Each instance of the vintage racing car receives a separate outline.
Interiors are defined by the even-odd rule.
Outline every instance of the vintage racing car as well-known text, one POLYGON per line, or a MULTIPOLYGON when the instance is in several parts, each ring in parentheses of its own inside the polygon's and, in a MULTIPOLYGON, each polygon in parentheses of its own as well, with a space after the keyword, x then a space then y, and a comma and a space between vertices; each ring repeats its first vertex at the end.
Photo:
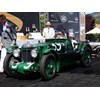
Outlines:
POLYGON ((4 70, 7 76, 15 77, 20 74, 23 75, 30 73, 32 73, 39 72, 41 75, 43 79, 48 80, 53 78, 56 72, 59 72, 62 66, 68 67, 66 66, 77 64, 75 63, 80 62, 83 67, 87 67, 91 66, 92 57, 91 56, 91 52, 92 50, 90 45, 85 42, 79 42, 77 43, 77 47, 75 50, 74 47, 72 45, 72 41, 64 38, 60 39, 53 38, 55 39, 45 39, 41 40, 39 39, 36 41, 35 39, 31 39, 19 41, 19 44, 18 43, 10 47, 7 51, 7 55, 4 61, 4 70), (20 44, 20 46, 18 45, 20 44))

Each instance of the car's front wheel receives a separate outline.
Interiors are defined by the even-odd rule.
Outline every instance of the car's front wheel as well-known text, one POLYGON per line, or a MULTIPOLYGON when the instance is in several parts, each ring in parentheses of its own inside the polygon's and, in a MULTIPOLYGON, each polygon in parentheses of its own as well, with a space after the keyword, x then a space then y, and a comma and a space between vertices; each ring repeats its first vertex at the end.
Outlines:
POLYGON ((49 55, 44 55, 42 58, 40 65, 40 73, 43 79, 48 80, 52 79, 54 77, 56 68, 56 59, 54 55, 52 54, 47 54, 49 55))
POLYGON ((5 72, 7 76, 12 77, 10 76, 14 77, 18 77, 19 74, 16 72, 11 70, 10 67, 15 63, 17 63, 21 61, 19 59, 14 57, 13 54, 7 54, 5 58, 3 66, 4 68, 4 72, 5 72))

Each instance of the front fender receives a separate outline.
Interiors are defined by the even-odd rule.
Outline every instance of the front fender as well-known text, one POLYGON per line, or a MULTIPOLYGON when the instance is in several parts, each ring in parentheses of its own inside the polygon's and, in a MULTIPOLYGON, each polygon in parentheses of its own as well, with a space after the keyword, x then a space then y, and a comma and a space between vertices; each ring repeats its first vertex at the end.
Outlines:
POLYGON ((52 53, 51 52, 52 49, 46 49, 48 50, 43 50, 43 55, 46 54, 52 53))
POLYGON ((16 45, 12 46, 11 45, 8 49, 7 47, 7 52, 8 54, 13 53, 14 49, 18 48, 18 46, 16 45))
POLYGON ((56 72, 59 72, 60 70, 60 61, 59 57, 55 51, 53 50, 55 49, 47 49, 43 51, 43 55, 46 55, 51 53, 55 56, 56 60, 56 72))
POLYGON ((52 49, 53 51, 53 48, 47 45, 48 46, 45 46, 42 50, 42 54, 45 55, 43 54, 47 54, 51 53, 52 49))
POLYGON ((85 49, 88 48, 92 51, 92 49, 90 45, 84 42, 80 42, 78 48, 79 54, 82 55, 83 54, 85 49))

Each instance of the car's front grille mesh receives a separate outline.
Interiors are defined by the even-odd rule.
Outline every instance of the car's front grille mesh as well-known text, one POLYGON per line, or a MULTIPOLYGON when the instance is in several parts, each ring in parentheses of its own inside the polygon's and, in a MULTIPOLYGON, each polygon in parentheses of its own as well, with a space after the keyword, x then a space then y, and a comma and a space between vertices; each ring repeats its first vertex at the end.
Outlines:
POLYGON ((24 50, 21 50, 21 57, 22 61, 28 62, 32 62, 33 60, 33 58, 31 56, 31 50, 26 50, 28 49, 24 50))

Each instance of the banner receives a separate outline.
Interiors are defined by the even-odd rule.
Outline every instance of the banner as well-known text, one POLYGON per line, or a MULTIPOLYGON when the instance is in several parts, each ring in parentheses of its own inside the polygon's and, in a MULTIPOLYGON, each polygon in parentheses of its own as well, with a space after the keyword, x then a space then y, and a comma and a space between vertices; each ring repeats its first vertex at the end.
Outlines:
POLYGON ((39 32, 40 30, 40 25, 39 12, 0 12, 0 14, 4 14, 9 22, 10 22, 19 28, 19 31, 24 32, 26 31, 26 27, 29 27, 31 32, 32 32, 33 28, 32 30, 32 26, 34 26, 34 24, 39 32))
POLYGON ((78 41, 80 38, 80 23, 79 12, 49 12, 48 16, 49 18, 49 20, 56 31, 60 31, 63 29, 61 28, 66 28, 66 29, 68 33, 73 32, 75 35, 75 37, 78 41))

